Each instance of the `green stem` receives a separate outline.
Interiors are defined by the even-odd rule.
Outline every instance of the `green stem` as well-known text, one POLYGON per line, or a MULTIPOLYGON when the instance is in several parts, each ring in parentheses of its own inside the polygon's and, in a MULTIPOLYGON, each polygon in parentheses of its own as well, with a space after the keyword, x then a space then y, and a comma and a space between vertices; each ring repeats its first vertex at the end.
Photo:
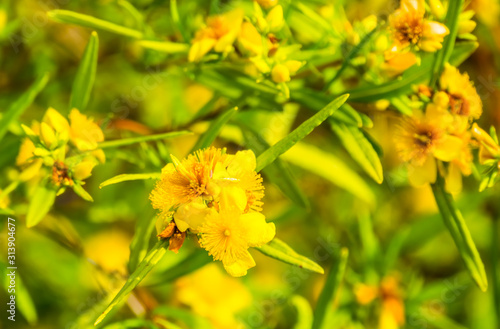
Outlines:
POLYGON ((166 139, 177 137, 185 135, 192 134, 192 132, 188 131, 178 131, 174 132, 171 132, 153 135, 144 136, 128 138, 103 142, 99 143, 96 149, 100 149, 117 147, 129 145, 144 142, 166 139))
POLYGON ((497 328, 500 324, 500 286, 499 282, 500 276, 498 265, 498 249, 499 245, 498 237, 500 225, 500 219, 495 217, 493 220, 491 234, 492 234, 491 249, 492 278, 493 293, 494 301, 495 315, 496 313, 497 328))

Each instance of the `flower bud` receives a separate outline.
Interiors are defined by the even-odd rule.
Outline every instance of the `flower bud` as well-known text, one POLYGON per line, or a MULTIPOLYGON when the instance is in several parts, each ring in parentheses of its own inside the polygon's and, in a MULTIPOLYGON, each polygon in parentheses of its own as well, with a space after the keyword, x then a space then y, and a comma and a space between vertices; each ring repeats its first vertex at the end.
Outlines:
POLYGON ((271 72, 271 76, 272 80, 276 83, 286 82, 290 81, 290 74, 289 70, 285 65, 281 64, 276 64, 273 68, 271 72))
POLYGON ((47 124, 44 122, 42 122, 40 127, 41 129, 41 140, 45 145, 49 149, 56 144, 57 140, 54 130, 47 124))
POLYGON ((267 24, 270 31, 276 31, 280 29, 283 25, 284 21, 283 16, 283 10, 281 5, 277 5, 272 9, 271 10, 266 17, 267 24))

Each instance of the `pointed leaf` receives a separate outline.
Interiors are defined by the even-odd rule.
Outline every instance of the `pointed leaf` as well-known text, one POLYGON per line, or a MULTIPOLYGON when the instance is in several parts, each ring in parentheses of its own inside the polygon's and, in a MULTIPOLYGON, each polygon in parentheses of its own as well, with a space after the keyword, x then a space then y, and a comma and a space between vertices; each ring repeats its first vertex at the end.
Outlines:
POLYGON ((87 15, 82 14, 66 10, 62 10, 56 9, 57 10, 52 10, 46 13, 48 16, 55 21, 62 23, 72 24, 87 27, 94 29, 98 29, 117 34, 137 39, 141 39, 143 35, 142 32, 121 26, 117 24, 113 23, 87 15))
POLYGON ((270 242, 260 247, 255 248, 265 255, 273 258, 288 264, 297 266, 301 268, 306 269, 310 271, 322 274, 325 272, 322 267, 313 261, 297 253, 289 246, 284 242, 278 239, 279 238, 275 238, 270 242))
POLYGON ((49 75, 50 74, 46 73, 31 85, 29 89, 18 98, 7 110, 3 115, 0 120, 0 141, 2 140, 8 129, 10 124, 19 118, 20 115, 29 107, 36 97, 43 89, 46 85, 49 80, 49 75))
POLYGON ((95 326, 102 322, 109 312, 113 310, 113 308, 125 300, 132 291, 145 277, 152 269, 163 257, 166 252, 165 246, 168 244, 168 240, 159 240, 155 246, 151 249, 141 262, 137 268, 130 276, 122 288, 104 311, 95 322, 94 325, 95 326))
POLYGON ((89 101, 95 78, 98 56, 99 41, 97 33, 94 30, 91 34, 89 41, 86 47, 82 58, 73 84, 70 102, 70 108, 76 108, 82 111, 84 111, 89 101))
POLYGON ((187 53, 189 49, 189 45, 188 44, 163 41, 146 40, 137 41, 139 45, 144 48, 164 53, 170 54, 183 53, 187 53))
POLYGON ((311 306, 307 299, 299 295, 295 295, 291 297, 291 302, 297 311, 297 319, 293 328, 294 329, 311 329, 313 321, 313 314, 311 306))
POLYGON ((346 270, 347 266, 347 262, 349 253, 347 248, 342 248, 339 259, 332 267, 329 273, 326 281, 317 303, 314 312, 314 321, 311 329, 321 329, 327 310, 331 309, 331 306, 334 302, 338 292, 340 286, 343 280, 346 270))
POLYGON ((134 236, 130 245, 130 255, 128 265, 127 264, 129 273, 132 273, 137 267, 139 263, 147 253, 148 248, 151 235, 155 227, 155 220, 148 216, 140 216, 136 223, 134 236))
POLYGON ((197 150, 202 149, 209 147, 218 135, 223 127, 235 114, 238 110, 238 107, 233 107, 224 113, 219 116, 212 122, 207 130, 201 135, 196 143, 191 150, 190 154, 191 153, 197 150))
POLYGON ((345 149, 351 156, 365 171, 369 175, 378 183, 381 184, 383 180, 383 171, 381 163, 377 153, 370 142, 359 129, 360 128, 345 125, 344 123, 339 122, 337 123, 332 123, 331 127, 340 140, 345 149))
POLYGON ((53 204, 54 204, 57 192, 55 189, 48 187, 44 185, 39 185, 35 190, 30 202, 27 213, 26 220, 27 228, 32 227, 38 224, 45 216, 49 211, 53 204))
POLYGON ((167 139, 193 134, 193 133, 189 131, 184 130, 182 131, 168 132, 166 133, 151 135, 135 137, 108 141, 102 142, 98 144, 98 149, 111 148, 125 146, 143 142, 146 142, 158 140, 167 139))
POLYGON ((83 199, 87 201, 92 202, 94 201, 91 195, 79 184, 75 184, 73 187, 73 191, 83 199))
POLYGON ((158 179, 161 177, 161 173, 155 173, 157 172, 153 173, 133 174, 121 174, 107 180, 101 183, 99 187, 100 188, 110 185, 126 181, 141 180, 154 179, 158 179))
POLYGON ((452 196, 445 191, 443 177, 438 177, 438 181, 434 184, 432 184, 432 188, 436 202, 440 211, 443 220, 451 235, 466 266, 471 276, 481 290, 486 291, 488 285, 485 271, 483 263, 465 221, 462 216, 461 212, 456 208, 452 196))
POLYGON ((282 154, 288 150, 299 141, 305 137, 324 121, 332 115, 347 99, 350 95, 343 95, 334 100, 321 110, 303 123, 284 138, 262 153, 257 159, 256 171, 260 171, 275 160, 282 154))

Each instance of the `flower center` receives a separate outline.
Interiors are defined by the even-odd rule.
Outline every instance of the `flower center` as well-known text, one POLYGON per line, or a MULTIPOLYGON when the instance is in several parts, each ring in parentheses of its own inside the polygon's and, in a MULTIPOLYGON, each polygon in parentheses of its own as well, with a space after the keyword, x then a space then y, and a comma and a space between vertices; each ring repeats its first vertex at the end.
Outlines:
POLYGON ((460 95, 457 95, 449 94, 449 98, 450 110, 453 114, 463 115, 464 116, 468 116, 470 113, 470 107, 469 102, 460 95))
POLYGON ((229 229, 225 229, 224 232, 224 236, 228 237, 232 234, 231 233, 229 229))

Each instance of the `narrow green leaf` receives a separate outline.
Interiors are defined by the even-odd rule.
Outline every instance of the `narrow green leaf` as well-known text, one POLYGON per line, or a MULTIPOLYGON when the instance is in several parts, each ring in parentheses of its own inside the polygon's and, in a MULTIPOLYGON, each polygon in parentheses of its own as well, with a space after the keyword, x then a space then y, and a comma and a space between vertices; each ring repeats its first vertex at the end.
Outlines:
POLYGON ((481 290, 486 292, 488 284, 484 266, 467 226, 460 212, 455 206, 452 196, 444 190, 444 181, 442 177, 438 177, 437 183, 432 184, 432 188, 436 202, 440 211, 443 220, 450 233, 467 268, 471 276, 481 290))
POLYGON ((10 124, 19 118, 20 115, 29 107, 36 97, 43 89, 46 85, 49 80, 49 75, 50 74, 46 73, 43 75, 31 85, 29 89, 24 93, 9 107, 0 120, 0 141, 2 140, 8 129, 10 124))
POLYGON ((87 201, 92 202, 94 201, 92 197, 81 185, 77 184, 76 183, 73 187, 73 191, 83 199, 87 201))
POLYGON ((146 142, 158 140, 174 138, 187 135, 194 134, 189 131, 177 131, 175 132, 171 132, 159 134, 143 136, 107 141, 99 143, 97 149, 111 148, 125 146, 143 142, 146 142))
POLYGON ((349 95, 343 95, 334 100, 321 110, 303 123, 284 138, 262 153, 257 159, 256 171, 260 171, 275 160, 282 154, 288 150, 299 141, 305 137, 330 116, 346 101, 349 95))
POLYGON ((202 149, 209 147, 218 135, 225 124, 234 116, 238 109, 238 107, 233 107, 221 115, 216 118, 210 125, 206 132, 201 135, 196 143, 191 150, 190 154, 191 153, 197 150, 202 149))
POLYGON ((103 182, 99 185, 99 188, 118 183, 126 181, 141 180, 154 179, 158 179, 161 177, 161 173, 155 173, 157 172, 153 173, 131 174, 121 174, 107 180, 103 182))
POLYGON ((322 274, 325 272, 322 267, 313 261, 297 253, 289 246, 284 242, 278 239, 279 238, 275 238, 270 242, 260 247, 255 248, 265 255, 273 258, 288 264, 297 266, 301 268, 306 269, 310 271, 322 274))
POLYGON ((130 255, 128 265, 128 270, 131 274, 137 267, 141 259, 146 255, 149 242, 151 235, 155 227, 155 220, 148 216, 141 216, 137 221, 134 232, 134 236, 130 245, 130 255))
POLYGON ((57 191, 53 189, 42 184, 36 188, 29 204, 26 219, 26 223, 28 228, 32 227, 38 224, 45 216, 49 211, 55 201, 57 191))
POLYGON ((171 54, 183 53, 187 53, 189 49, 189 45, 188 44, 163 41, 146 40, 138 41, 138 45, 144 48, 164 53, 171 54))
POLYGON ((429 85, 432 89, 440 76, 445 64, 449 61, 453 51, 457 34, 458 33, 460 16, 464 2, 464 0, 457 0, 449 2, 447 14, 445 19, 445 23, 451 33, 445 37, 442 48, 436 53, 433 65, 431 80, 429 85))
MULTIPOLYGON (((159 328, 158 327, 148 320, 142 319, 128 319, 123 321, 112 323, 102 328, 105 329, 124 329, 137 328, 144 329, 148 328, 153 329, 159 328)), ((166 327, 164 328, 175 329, 175 327, 169 328, 171 327, 166 327)))
MULTIPOLYGON (((415 65, 404 72, 400 79, 396 79, 379 85, 369 86, 364 86, 346 91, 350 94, 350 101, 361 102, 371 102, 382 99, 389 99, 397 96, 411 93, 413 85, 424 82, 425 80, 429 78, 432 68, 432 56, 427 55, 423 58, 421 63, 419 66, 415 65)), ((456 45, 449 60, 452 65, 457 66, 467 59, 475 50, 478 46, 478 42, 463 42, 456 45)))
POLYGON ((70 102, 70 108, 76 108, 82 111, 85 109, 89 101, 95 78, 98 58, 99 41, 97 33, 94 30, 91 34, 90 38, 83 55, 73 84, 70 102))
POLYGON ((500 272, 498 260, 499 258, 499 245, 500 223, 500 219, 496 218, 492 218, 491 239, 491 250, 490 255, 491 259, 492 275, 493 301, 494 301, 493 305, 497 321, 500 325, 500 272))
MULTIPOLYGON (((262 170, 262 173, 274 184, 279 188, 282 193, 295 203, 303 208, 308 209, 309 207, 309 201, 297 184, 287 163, 279 158, 262 170)), ((248 127, 244 131, 245 141, 245 145, 254 151, 256 155, 259 155, 271 146, 259 135, 248 127)))
MULTIPOLYGON (((15 301, 19 311, 29 324, 33 325, 37 322, 38 318, 37 312, 35 306, 31 297, 25 285, 23 280, 16 270, 15 282, 16 281, 15 301)), ((6 293, 10 284, 10 277, 7 275, 10 270, 7 268, 7 264, 3 262, 0 262, 1 267, 0 269, 0 273, 4 281, 4 286, 6 293)))
POLYGON ((383 180, 383 171, 381 163, 377 153, 370 142, 359 129, 360 128, 345 125, 344 123, 339 122, 337 123, 332 123, 331 127, 340 140, 345 149, 351 156, 364 170, 371 177, 378 183, 381 184, 383 180))
POLYGON ((373 192, 361 177, 342 161, 333 155, 332 153, 326 152, 312 145, 303 143, 297 143, 294 147, 282 155, 282 159, 309 171, 326 179, 335 185, 343 188, 367 203, 371 206, 375 204, 375 196, 373 192))
POLYGON ((52 10, 46 13, 48 16, 55 21, 62 23, 72 24, 87 27, 94 29, 98 29, 117 34, 137 39, 141 39, 143 35, 142 32, 121 26, 117 24, 113 23, 87 15, 82 14, 66 10, 62 10, 56 9, 57 10, 52 10))
POLYGON ((313 321, 313 314, 311 306, 307 299, 299 295, 293 295, 290 301, 297 311, 297 319, 293 328, 294 329, 311 329, 313 321))
POLYGON ((342 248, 340 253, 340 257, 337 262, 333 265, 329 273, 326 281, 317 303, 314 312, 314 321, 311 329, 321 329, 327 311, 334 302, 337 295, 337 293, 342 282, 346 271, 347 266, 347 262, 349 253, 347 248, 342 248))
POLYGON ((153 277, 147 280, 144 284, 146 286, 154 286, 168 283, 173 281, 183 276, 193 272, 207 264, 213 262, 213 259, 204 249, 198 248, 185 258, 173 266, 161 271, 155 272, 153 277))
POLYGON ((141 262, 137 268, 130 276, 122 288, 101 315, 97 319, 94 324, 95 326, 102 322, 109 312, 116 306, 126 299, 132 291, 145 277, 151 270, 163 257, 166 252, 165 246, 168 244, 168 240, 159 240, 156 244, 148 253, 141 262))
POLYGON ((177 0, 170 0, 170 10, 173 22, 178 29, 181 34, 183 41, 188 42, 189 40, 188 36, 180 19, 179 12, 178 14, 177 0))

